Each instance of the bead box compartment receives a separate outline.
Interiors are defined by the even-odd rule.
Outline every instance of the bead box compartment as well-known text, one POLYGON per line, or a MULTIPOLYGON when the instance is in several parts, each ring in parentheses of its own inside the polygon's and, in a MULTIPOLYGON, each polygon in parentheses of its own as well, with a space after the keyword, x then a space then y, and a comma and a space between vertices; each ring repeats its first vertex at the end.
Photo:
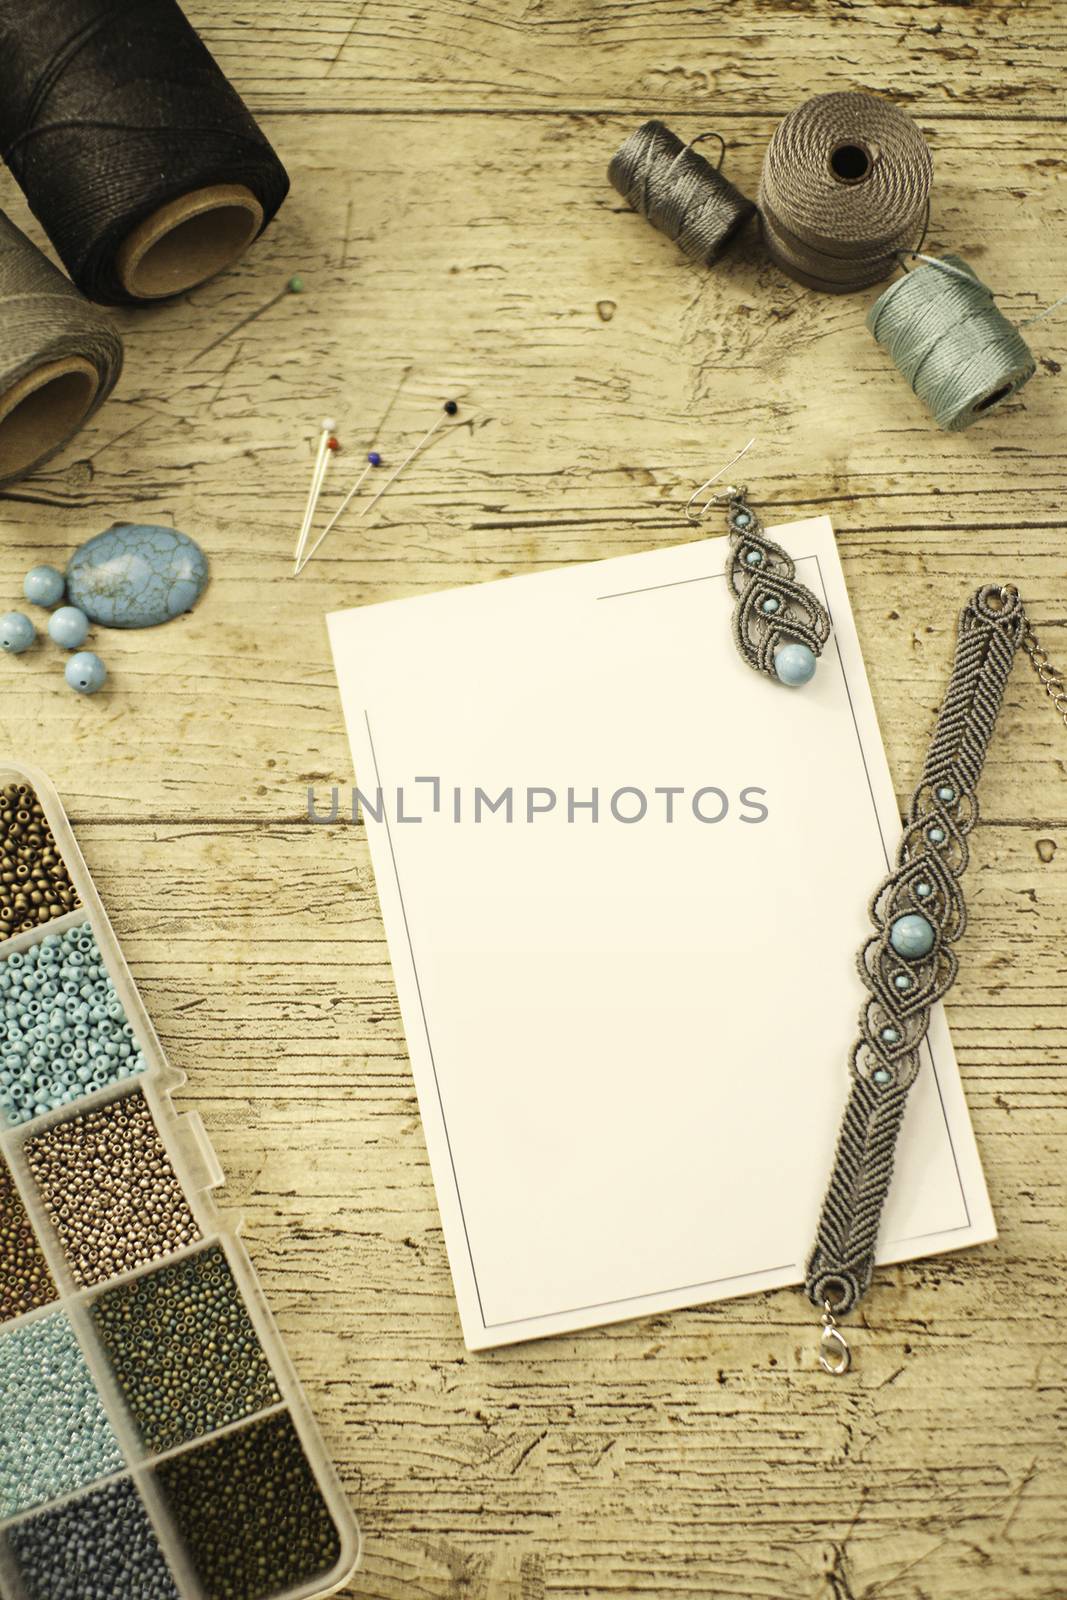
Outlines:
MULTIPOLYGON (((0 764, 0 784, 25 783, 39 800, 77 894, 77 908, 0 942, 0 960, 88 923, 144 1063, 144 1069, 102 1085, 79 1084, 75 1099, 15 1124, 0 1105, 0 1163, 29 1222, 54 1286, 52 1300, 0 1321, 0 1339, 51 1317, 68 1321, 118 1445, 120 1460, 112 1472, 8 1514, 0 1504, 0 1592, 14 1600, 43 1600, 47 1591, 30 1587, 35 1575, 21 1569, 15 1548, 39 1552, 47 1527, 39 1519, 67 1510, 76 1525, 83 1509, 90 1526, 94 1495, 110 1485, 125 1503, 134 1493, 142 1505, 180 1600, 224 1600, 231 1595, 266 1600, 308 1600, 334 1593, 348 1582, 360 1562, 361 1538, 358 1524, 326 1452, 236 1226, 221 1215, 213 1194, 225 1180, 197 1112, 176 1113, 170 1098, 186 1077, 169 1065, 132 979, 54 788, 42 775, 14 764, 0 764), (92 1311, 110 1291, 147 1280, 211 1250, 220 1252, 271 1376, 255 1398, 260 1408, 168 1447, 152 1451, 137 1428, 92 1311), (188 1208, 196 1235, 146 1262, 87 1282, 76 1271, 26 1156, 35 1140, 123 1102, 143 1101, 188 1208), (317 1510, 314 1550, 334 1558, 326 1570, 285 1573, 285 1583, 264 1589, 253 1576, 213 1570, 194 1533, 182 1532, 178 1513, 189 1515, 173 1486, 201 1483, 205 1473, 233 1460, 256 1461, 257 1433, 274 1419, 262 1437, 283 1440, 290 1464, 294 1450, 306 1465, 303 1503, 317 1510), (327 1522, 337 1540, 323 1538, 327 1522)), ((264 1551, 256 1542, 271 1523, 253 1516, 247 1566, 252 1575, 264 1551)), ((124 1596, 116 1586, 114 1600, 141 1600, 140 1589, 124 1596)), ((258 1485, 267 1502, 273 1492, 267 1476, 258 1485)), ((216 1499, 225 1502, 225 1480, 219 1478, 216 1499)))

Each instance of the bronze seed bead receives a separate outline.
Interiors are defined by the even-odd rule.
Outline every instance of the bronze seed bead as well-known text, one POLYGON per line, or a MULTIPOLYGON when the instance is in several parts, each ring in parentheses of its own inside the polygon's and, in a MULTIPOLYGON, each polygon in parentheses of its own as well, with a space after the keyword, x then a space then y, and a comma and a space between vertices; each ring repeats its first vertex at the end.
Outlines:
POLYGON ((24 785, 9 784, 0 791, 0 885, 5 891, 0 908, 0 921, 4 937, 41 925, 77 905, 77 896, 46 819, 42 805, 31 789, 24 785), (17 883, 28 891, 19 901, 9 892, 17 883))
POLYGON ((57 1292, 42 1251, 6 1163, 0 1157, 0 1322, 8 1320, 56 1300, 57 1292))
POLYGON ((144 1094, 138 1090, 95 1111, 69 1118, 26 1142, 26 1161, 66 1254, 77 1283, 92 1287, 131 1267, 166 1257, 200 1235, 177 1175, 169 1161, 144 1094))

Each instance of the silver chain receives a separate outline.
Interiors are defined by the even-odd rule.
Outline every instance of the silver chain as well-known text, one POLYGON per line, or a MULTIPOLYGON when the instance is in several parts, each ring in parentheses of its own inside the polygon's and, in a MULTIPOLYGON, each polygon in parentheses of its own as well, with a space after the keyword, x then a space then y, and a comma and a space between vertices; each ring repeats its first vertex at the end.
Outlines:
POLYGON ((1029 658, 1034 671, 1063 723, 1067 728, 1067 685, 1061 672, 1052 663, 1046 651, 1037 638, 1032 626, 1028 622, 1021 643, 1029 658))

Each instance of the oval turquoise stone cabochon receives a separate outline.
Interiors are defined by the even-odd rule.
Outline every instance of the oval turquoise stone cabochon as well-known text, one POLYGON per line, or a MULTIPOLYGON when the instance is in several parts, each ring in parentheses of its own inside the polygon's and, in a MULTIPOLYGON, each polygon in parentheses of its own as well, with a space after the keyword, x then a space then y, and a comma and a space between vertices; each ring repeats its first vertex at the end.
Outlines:
POLYGON ((209 577, 207 558, 197 543, 180 531, 163 526, 118 523, 81 546, 70 559, 66 571, 68 603, 80 608, 93 622, 108 627, 134 629, 158 626, 190 610, 203 592, 209 577))

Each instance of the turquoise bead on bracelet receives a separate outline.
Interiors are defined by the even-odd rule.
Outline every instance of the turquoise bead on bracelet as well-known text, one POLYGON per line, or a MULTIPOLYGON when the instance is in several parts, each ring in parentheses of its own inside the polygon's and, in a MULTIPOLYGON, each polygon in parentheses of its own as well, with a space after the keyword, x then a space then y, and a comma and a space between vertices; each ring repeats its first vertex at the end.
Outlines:
POLYGON ((920 959, 931 952, 935 939, 934 929, 927 918, 917 913, 909 913, 896 918, 890 927, 890 943, 895 952, 907 960, 920 959))

